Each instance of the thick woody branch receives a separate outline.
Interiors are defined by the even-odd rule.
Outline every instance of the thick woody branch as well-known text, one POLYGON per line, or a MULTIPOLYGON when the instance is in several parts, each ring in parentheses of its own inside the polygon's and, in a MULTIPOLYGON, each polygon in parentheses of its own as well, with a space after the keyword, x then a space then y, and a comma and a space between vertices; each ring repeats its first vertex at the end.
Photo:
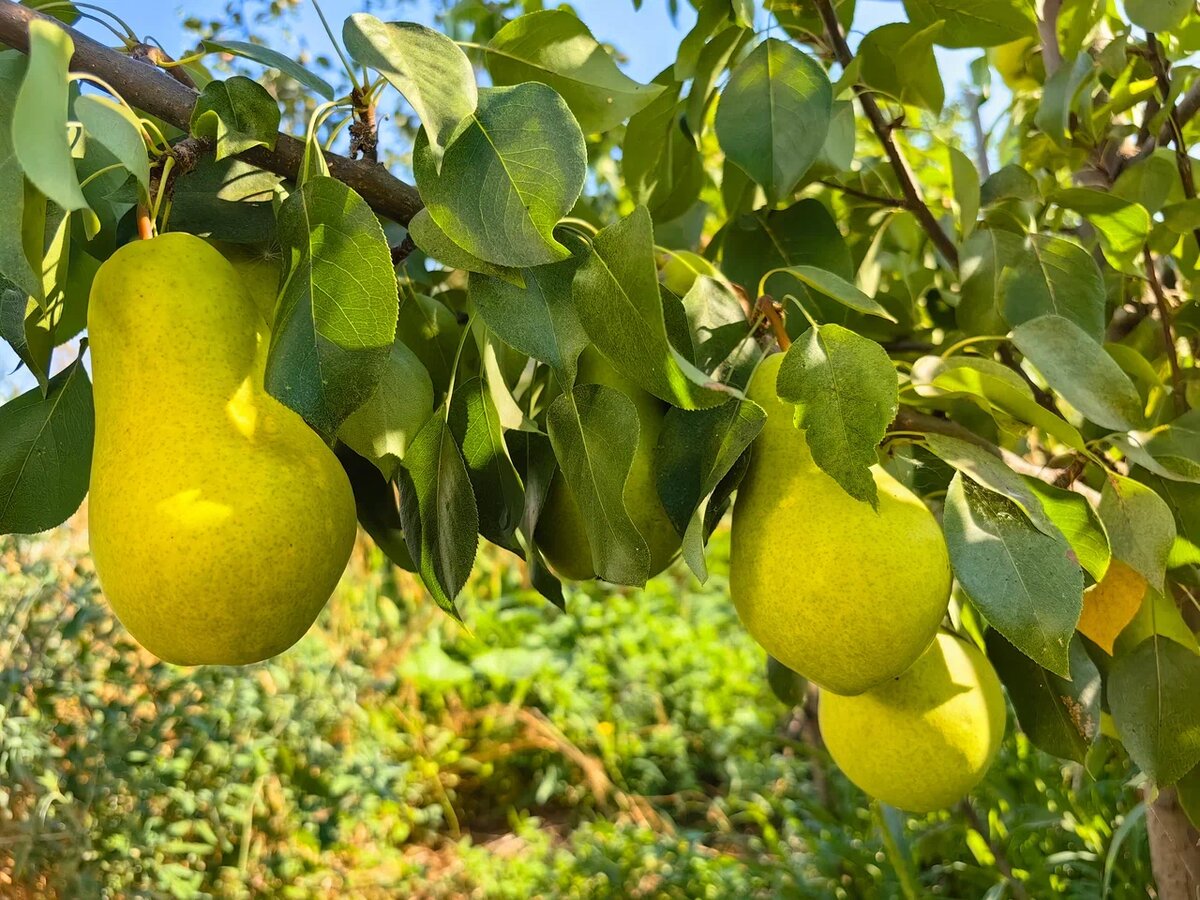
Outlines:
POLYGON ((1062 0, 1044 0, 1042 13, 1038 20, 1039 39, 1042 47, 1043 63, 1047 77, 1053 75, 1062 64, 1063 60, 1058 40, 1057 27, 1062 0))
MULTIPOLYGON (((893 125, 883 113, 870 91, 856 84, 854 90, 860 104, 884 150, 898 179, 905 201, 905 208, 915 216, 939 252, 954 269, 958 268, 958 254, 956 245, 937 222, 919 190, 913 171, 893 136, 893 125)), ((824 24, 830 45, 838 61, 844 66, 850 65, 853 58, 830 0, 813 0, 824 24)))
MULTIPOLYGON (((156 66, 120 53, 55 20, 50 20, 68 32, 74 42, 75 52, 71 62, 72 69, 97 75, 113 86, 130 105, 187 132, 198 94, 156 66)), ((356 191, 381 216, 406 224, 423 205, 417 189, 391 175, 385 167, 368 161, 352 160, 337 154, 325 153, 330 173, 356 191)), ((273 152, 258 146, 239 155, 253 165, 293 179, 300 170, 304 149, 304 142, 280 133, 273 152)), ((0 43, 24 52, 29 50, 28 24, 36 18, 49 18, 11 0, 0 0, 0 43)))
POLYGON ((1176 349, 1170 309, 1157 272, 1156 263, 1149 247, 1145 246, 1143 252, 1144 262, 1148 279, 1157 309, 1171 375, 1172 392, 1177 411, 1181 414, 1187 412, 1187 400, 1176 349))

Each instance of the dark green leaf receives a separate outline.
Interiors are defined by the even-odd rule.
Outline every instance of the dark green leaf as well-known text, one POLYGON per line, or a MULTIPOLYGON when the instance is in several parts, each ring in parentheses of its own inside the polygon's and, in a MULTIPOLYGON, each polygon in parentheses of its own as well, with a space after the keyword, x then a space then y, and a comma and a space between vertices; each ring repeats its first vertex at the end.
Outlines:
POLYGON ((397 286, 386 237, 373 212, 353 190, 333 178, 315 177, 289 196, 279 210, 278 234, 288 265, 272 335, 265 377, 267 391, 301 414, 318 431, 332 435, 349 415, 371 396, 386 366, 397 328, 397 286))
POLYGON ((770 203, 780 202, 790 195, 798 182, 820 153, 829 127, 832 111, 832 91, 824 69, 803 52, 784 40, 767 39, 735 68, 718 105, 715 123, 716 133, 726 155, 763 187, 770 203))
POLYGON ((1060 536, 1051 537, 1035 529, 1013 501, 979 486, 956 472, 947 494, 943 523, 952 565, 963 590, 992 626, 1030 659, 1064 678, 1069 678, 1069 644, 1082 610, 1083 575, 1067 541, 1060 536))
POLYGON ((589 342, 572 302, 572 280, 579 262, 573 258, 561 262, 524 270, 524 288, 481 274, 472 275, 469 284, 470 298, 481 318, 500 339, 512 347, 556 369, 568 385, 573 383, 578 356, 589 342))
POLYGON ((865 84, 905 104, 917 106, 940 115, 945 99, 944 88, 933 51, 933 45, 944 24, 939 20, 922 29, 906 23, 886 24, 874 29, 864 37, 856 54, 861 63, 861 79, 865 84))
POLYGON ((621 170, 625 184, 635 202, 645 206, 664 223, 683 215, 698 199, 705 178, 702 160, 693 140, 682 128, 679 100, 682 85, 672 84, 651 103, 629 120, 622 145, 621 170))
POLYGON ((886 308, 860 290, 852 283, 836 274, 817 267, 804 265, 796 265, 774 270, 765 276, 769 278, 776 274, 785 274, 793 277, 816 292, 858 312, 879 317, 895 323, 896 319, 886 308))
POLYGON ((792 344, 779 370, 777 385, 781 399, 797 404, 797 426, 803 428, 814 461, 854 498, 877 505, 876 485, 869 468, 877 462, 876 448, 898 409, 898 382, 892 362, 880 345, 836 324, 811 327, 792 344))
POLYGON ((521 270, 493 264, 482 260, 455 244, 436 223, 427 209, 423 208, 408 222, 409 234, 416 246, 428 256, 449 268, 489 275, 511 283, 519 287, 523 285, 523 276, 521 270))
POLYGON ((479 518, 468 472, 445 419, 439 414, 430 417, 408 449, 399 477, 403 531, 409 550, 424 583, 440 607, 458 618, 454 601, 470 574, 477 550, 479 518))
POLYGON ((1012 341, 1061 396, 1087 418, 1104 427, 1122 431, 1134 429, 1144 420, 1140 396, 1130 379, 1100 345, 1072 321, 1057 315, 1044 315, 1019 325, 1012 332, 1012 341))
POLYGON ((577 386, 554 401, 547 413, 548 434, 563 476, 581 511, 597 575, 608 582, 639 585, 646 581, 650 564, 649 548, 625 510, 624 488, 633 463, 640 427, 635 405, 618 390, 604 385, 589 384, 577 386))
POLYGON ((1071 321, 1098 343, 1103 341, 1105 322, 1105 288, 1099 268, 1090 255, 1076 243, 1050 235, 1038 234, 1029 236, 1019 257, 1009 264, 1011 268, 1002 279, 1004 315, 1013 328, 1041 316, 1056 315, 1071 321))
POLYGON ((1037 665, 995 631, 989 631, 986 638, 988 656, 1005 686, 1022 730, 1038 748, 1058 757, 1084 763, 1089 749, 1099 734, 1100 722, 1101 681, 1099 672, 1089 657, 1080 638, 1074 636, 1069 647, 1070 678, 1064 678, 1037 665))
POLYGON ((536 266, 566 258, 569 253, 551 234, 559 219, 571 209, 583 188, 587 160, 583 134, 562 98, 549 86, 533 82, 513 87, 480 89, 477 110, 446 150, 439 167, 426 133, 419 134, 413 153, 414 173, 424 202, 436 224, 457 245, 484 261, 510 267, 536 266))
POLYGON ((525 545, 525 556, 532 584, 542 595, 561 609, 566 608, 561 583, 550 570, 534 540, 539 518, 557 468, 552 446, 546 435, 527 431, 517 432, 509 431, 506 435, 509 454, 524 485, 525 500, 520 529, 520 534, 525 545))
POLYGON ((1195 8, 1194 0, 1125 0, 1124 7, 1131 22, 1144 30, 1154 32, 1167 31, 1180 25, 1195 8))
POLYGON ((60 524, 77 510, 88 490, 92 453, 94 414, 91 385, 83 365, 81 357, 49 380, 46 394, 35 388, 0 406, 0 533, 36 533, 60 524))
POLYGON ((515 535, 524 509, 524 491, 519 477, 509 456, 496 407, 484 381, 479 378, 473 378, 455 388, 449 411, 449 423, 451 431, 461 447, 478 508, 480 533, 493 543, 511 550, 518 550, 515 535))
POLYGON ((359 456, 343 444, 337 447, 337 456, 348 476, 354 496, 358 522, 390 561, 407 571, 416 572, 418 568, 413 561, 403 534, 403 527, 395 486, 381 475, 375 465, 359 456))
POLYGON ((190 129, 194 136, 215 140, 215 156, 217 160, 240 153, 255 146, 274 147, 281 119, 281 112, 278 104, 261 85, 243 76, 234 76, 224 81, 212 81, 205 87, 192 111, 190 129))
POLYGON ((1195 690, 1200 681, 1200 655, 1167 638, 1152 635, 1130 652, 1118 657, 1108 678, 1107 697, 1116 727, 1130 756, 1140 769, 1161 786, 1173 784, 1200 762, 1200 691, 1195 690))
POLYGON ((13 111, 18 90, 25 71, 25 56, 15 51, 0 52, 0 274, 27 295, 34 296, 41 294, 42 286, 26 255, 21 238, 23 230, 25 181, 14 147, 12 129, 13 111))
POLYGON ((282 180, 279 176, 254 167, 240 159, 230 158, 218 162, 206 153, 194 170, 175 179, 169 224, 172 231, 184 231, 236 243, 253 243, 273 239, 276 225, 272 199, 282 180))
POLYGON ((665 318, 654 259, 651 220, 644 207, 639 207, 630 216, 600 231, 593 240, 592 251, 575 273, 572 293, 576 311, 590 339, 618 370, 661 399, 683 408, 702 408, 721 404, 729 398, 707 376, 682 357, 668 342, 665 318))

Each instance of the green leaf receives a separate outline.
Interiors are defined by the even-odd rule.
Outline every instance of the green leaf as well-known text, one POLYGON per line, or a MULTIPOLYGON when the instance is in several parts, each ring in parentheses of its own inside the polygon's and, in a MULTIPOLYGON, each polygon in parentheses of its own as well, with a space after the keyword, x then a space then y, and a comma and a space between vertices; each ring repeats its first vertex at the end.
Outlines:
POLYGON ((524 270, 525 284, 523 288, 485 275, 471 275, 468 288, 471 301, 487 326, 506 344, 554 368, 567 386, 573 384, 578 357, 589 341, 572 302, 572 281, 579 262, 573 258, 561 262, 524 270))
POLYGON ((459 619, 454 600, 470 575, 477 549, 479 520, 468 472, 445 419, 439 414, 429 418, 408 449, 399 476, 403 530, 411 556, 426 587, 442 609, 459 619))
POLYGON ((965 239, 969 238, 975 227, 981 200, 981 188, 978 171, 969 157, 956 147, 951 145, 948 149, 954 196, 959 210, 960 235, 965 239))
POLYGON ((1124 562, 1144 577, 1150 585, 1160 591, 1164 590, 1164 581, 1167 562, 1176 534, 1174 520, 1170 508, 1162 498, 1150 488, 1133 479, 1109 472, 1106 476, 1101 495, 1099 514, 1108 533, 1113 557, 1124 562))
POLYGON ((858 312, 879 317, 895 323, 896 319, 886 308, 860 290, 852 283, 831 272, 813 266, 799 265, 770 270, 763 278, 769 278, 776 273, 782 273, 792 276, 814 291, 858 312))
POLYGON ((1101 677, 1078 636, 1072 638, 1069 650, 1070 678, 1064 678, 1034 663, 995 631, 989 631, 986 637, 988 658, 995 666, 1016 712, 1021 729, 1035 746, 1055 756, 1084 764, 1088 751, 1100 733, 1101 701, 1101 677))
POLYGON ((1131 461, 1160 477, 1175 481, 1186 481, 1200 484, 1200 410, 1192 410, 1171 423, 1147 432, 1134 431, 1124 435, 1114 435, 1110 440, 1128 456, 1131 461))
POLYGON ((337 456, 348 476, 354 497, 359 524, 391 562, 407 571, 416 572, 417 567, 411 556, 403 534, 403 526, 395 486, 382 475, 377 467, 344 445, 337 445, 337 456))
POLYGON ((587 383, 559 396, 549 408, 547 415, 548 434, 564 478, 579 507, 598 577, 613 583, 636 585, 645 584, 650 565, 649 549, 625 509, 624 490, 634 459, 640 427, 635 405, 618 390, 602 385, 587 383))
POLYGON ((969 336, 1002 334, 1008 327, 1002 312, 1004 291, 1003 284, 1009 270, 1020 262, 1028 262, 1024 242, 1020 236, 1008 231, 992 228, 984 228, 975 232, 962 246, 960 252, 960 268, 961 280, 960 297, 956 312, 957 325, 969 336))
POLYGON ((282 181, 280 176, 257 168, 239 159, 228 158, 219 162, 206 153, 194 170, 174 180, 169 230, 187 232, 237 243, 253 243, 275 238, 276 223, 272 201, 282 181))
POLYGON ((384 22, 366 13, 356 13, 346 19, 343 28, 343 41, 350 56, 361 64, 382 74, 394 88, 402 94, 416 113, 424 126, 435 171, 440 171, 443 156, 457 130, 476 110, 479 98, 475 75, 470 60, 454 41, 437 31, 413 22, 384 22))
POLYGON ((942 46, 955 48, 966 47, 972 48, 997 46, 1037 32, 1031 7, 1025 0, 903 0, 910 23, 922 29, 937 22, 945 22, 944 27, 938 36, 937 43, 942 46))
POLYGON ((290 57, 263 45, 233 40, 208 39, 201 42, 207 52, 227 53, 247 59, 277 70, 318 94, 326 100, 333 100, 335 96, 333 87, 327 82, 302 66, 290 57))
POLYGON ((13 145, 13 115, 16 98, 26 67, 25 56, 16 51, 0 52, 0 275, 30 296, 40 296, 42 289, 41 281, 27 258, 22 240, 25 205, 25 179, 13 145))
POLYGON ((1116 430, 1132 430, 1144 420, 1140 396, 1129 378, 1099 344, 1072 321, 1057 315, 1044 315, 1021 324, 1012 331, 1012 341, 1061 396, 1087 418, 1099 425, 1116 430))
POLYGON ((1047 536, 1054 537, 1061 535, 1059 530, 1047 515, 1038 497, 1018 474, 1008 467, 1002 459, 977 444, 950 436, 929 432, 924 439, 925 445, 935 455, 985 489, 1006 497, 1019 507, 1031 524, 1047 536))
POLYGON ((514 551, 519 549, 515 536, 524 509, 524 491, 507 449, 498 413, 487 386, 481 378, 472 378, 455 388, 449 411, 449 426, 462 451, 478 508, 480 533, 493 543, 514 551))
POLYGON ((572 13, 562 9, 548 9, 522 15, 506 24, 489 43, 485 61, 495 85, 512 85, 529 81, 543 82, 553 88, 564 98, 585 134, 600 133, 610 130, 644 108, 664 90, 660 84, 642 85, 623 74, 585 25, 572 13))
POLYGON ((981 201, 984 206, 991 206, 1002 201, 1013 199, 1023 201, 1037 200, 1040 196, 1037 180, 1018 164, 1010 163, 991 174, 981 187, 981 201))
POLYGON ((566 608, 561 584, 549 569, 534 539, 539 518, 553 479, 558 469, 552 446, 547 435, 526 431, 509 431, 506 436, 510 456, 524 485, 525 502, 520 528, 520 534, 525 545, 525 556, 531 583, 547 599, 561 609, 566 608))
POLYGON ((1096 65, 1089 53, 1083 52, 1068 62, 1064 62, 1045 83, 1042 98, 1034 119, 1036 126, 1056 143, 1064 147, 1069 144, 1071 115, 1086 87, 1091 84, 1097 73, 1096 65))
POLYGON ((386 238, 372 210, 353 190, 333 178, 315 177, 291 194, 278 210, 278 234, 288 266, 281 293, 266 366, 265 381, 268 392, 302 415, 320 433, 333 434, 347 417, 371 396, 387 364, 397 327, 397 285, 386 238))
POLYGON ((217 160, 241 153, 255 146, 263 146, 273 150, 278 133, 281 117, 279 105, 265 89, 256 82, 243 76, 234 76, 224 81, 213 81, 206 85, 191 113, 190 130, 194 136, 215 140, 215 156, 217 160))
POLYGON ((1102 275, 1094 259, 1080 245, 1052 235, 1036 234, 1027 238, 1020 256, 1008 264, 1012 267, 1001 278, 1004 314, 1009 324, 1015 327, 1040 316, 1057 315, 1073 322, 1097 343, 1102 343, 1106 323, 1105 306, 1105 290, 1102 275))
POLYGON ((409 234, 418 248, 431 258, 440 262, 448 268, 491 275, 519 286, 523 284, 521 270, 493 264, 479 259, 453 242, 435 222, 427 209, 421 208, 408 224, 409 234))
POLYGON ((77 97, 74 104, 74 113, 84 127, 90 140, 94 140, 108 150, 112 155, 135 179, 138 185, 140 201, 146 204, 149 200, 150 168, 146 145, 141 133, 140 123, 127 107, 99 94, 88 94, 77 97))
POLYGON ((707 129, 707 111, 722 73, 739 54, 751 37, 751 33, 742 28, 726 28, 703 47, 697 60, 695 74, 686 100, 684 117, 689 131, 698 144, 707 129))
POLYGON ((1029 386, 1014 372, 998 362, 980 357, 957 356, 946 358, 928 356, 919 358, 912 366, 912 383, 920 396, 961 396, 971 398, 988 411, 997 410, 1038 428, 1078 451, 1085 449, 1085 441, 1076 429, 1060 417, 1038 405, 1029 386))
POLYGON ((696 23, 681 41, 672 70, 675 81, 684 82, 696 76, 703 50, 714 42, 712 38, 724 36, 733 24, 729 0, 705 0, 699 7, 696 23))
POLYGON ((734 399, 720 406, 698 411, 690 411, 673 408, 666 413, 655 457, 655 481, 665 511, 679 533, 684 533, 703 502, 761 431, 766 416, 759 406, 747 401, 734 399))
POLYGON ((1132 652, 1119 656, 1108 677, 1107 697, 1115 725, 1130 756, 1140 769, 1161 786, 1173 784, 1200 762, 1200 693, 1195 688, 1200 682, 1200 656, 1170 639, 1153 636, 1140 643, 1132 652))
POLYGON ((414 353, 402 342, 397 341, 393 345, 375 389, 368 399, 345 419, 338 431, 338 437, 359 455, 373 462, 387 480, 394 479, 408 447, 433 411, 434 391, 429 374, 414 353))
POLYGON ((788 197, 820 152, 829 128, 832 111, 832 90, 824 69, 800 50, 785 41, 768 39, 757 47, 735 68, 718 104, 715 126, 719 142, 726 155, 764 188, 770 203, 777 203, 788 197))
POLYGON ((1098 582, 1104 577, 1111 559, 1109 540, 1102 521, 1097 512, 1083 495, 1073 491, 1053 486, 1038 479, 1026 476, 1025 481, 1031 492, 1038 497, 1045 513, 1067 540, 1081 566, 1098 582))
POLYGON ((947 493, 943 523, 953 569, 963 590, 992 626, 1030 659, 1064 678, 1069 678, 1069 645, 1082 610, 1083 575, 1067 542, 1062 536, 1048 536, 1033 527, 1015 503, 955 473, 947 493))
POLYGON ((478 109, 444 153, 439 171, 427 134, 419 134, 414 150, 414 170, 421 195, 434 221, 454 243, 480 259, 502 266, 525 267, 546 264, 568 257, 569 251, 552 236, 556 223, 572 208, 582 189, 586 172, 586 152, 582 133, 562 98, 545 84, 529 83, 513 87, 480 89, 478 109))
POLYGON ((37 387, 0 406, 0 533, 32 534, 59 525, 78 509, 88 489, 93 444, 94 414, 91 385, 82 362, 82 347, 80 358, 50 379, 45 397, 37 387))
MULTIPOLYGON (((400 307, 395 336, 414 352, 428 372, 433 383, 435 399, 438 403, 449 386, 457 350, 462 338, 463 325, 452 310, 438 300, 424 295, 407 293, 400 307)), ((473 371, 469 358, 475 351, 475 344, 467 340, 459 370, 473 371)))
POLYGON ((722 281, 706 275, 699 275, 681 300, 692 334, 692 339, 696 352, 697 365, 705 372, 714 372, 721 363, 725 362, 740 344, 749 336, 750 328, 741 305, 733 291, 722 281))
POLYGON ((1054 192, 1049 198, 1058 205, 1079 212, 1096 228, 1102 250, 1109 263, 1119 270, 1131 275, 1137 272, 1136 262, 1141 260, 1145 244, 1149 236, 1152 224, 1150 214, 1143 206, 1123 199, 1110 192, 1087 188, 1069 188, 1054 192))
POLYGON ((621 170, 626 186, 635 202, 645 206, 664 222, 682 216, 697 200, 705 179, 702 160, 692 137, 686 133, 680 120, 679 98, 682 86, 674 83, 646 107, 631 118, 626 128, 622 147, 621 170))
POLYGON ((592 251, 575 272, 572 294, 577 315, 593 344, 616 368, 646 390, 676 406, 692 409, 720 405, 729 397, 673 348, 668 340, 663 306, 655 263, 651 221, 645 207, 638 207, 630 216, 600 231, 593 240, 592 251))
POLYGON ((886 24, 874 29, 864 37, 856 54, 861 63, 860 74, 863 83, 905 104, 924 108, 936 114, 941 114, 945 98, 944 88, 933 51, 933 45, 944 24, 939 20, 922 29, 906 23, 886 24))
POLYGON ((1168 31, 1182 24, 1195 7, 1193 0, 1125 0, 1124 5, 1126 13, 1133 24, 1147 31, 1154 32, 1168 31))
POLYGON ((11 135, 17 159, 26 176, 41 193, 65 210, 86 209, 88 205, 80 187, 73 158, 67 122, 69 99, 68 65, 74 51, 73 41, 61 27, 39 18, 29 22, 29 61, 13 110, 11 135))
MULTIPOLYGON (((771 270, 801 265, 813 266, 833 273, 848 281, 854 280, 854 267, 850 252, 835 221, 821 202, 813 198, 806 198, 783 210, 760 211, 732 220, 724 229, 722 249, 722 269, 731 281, 742 286, 749 293, 754 292, 766 274, 771 270)), ((768 291, 775 290, 769 280, 768 291)))
POLYGON ((876 485, 869 468, 877 462, 876 448, 898 409, 898 384, 895 370, 885 350, 879 344, 838 325, 812 326, 791 345, 779 370, 777 388, 781 399, 797 404, 796 425, 803 429, 814 461, 850 495, 877 507, 876 485))

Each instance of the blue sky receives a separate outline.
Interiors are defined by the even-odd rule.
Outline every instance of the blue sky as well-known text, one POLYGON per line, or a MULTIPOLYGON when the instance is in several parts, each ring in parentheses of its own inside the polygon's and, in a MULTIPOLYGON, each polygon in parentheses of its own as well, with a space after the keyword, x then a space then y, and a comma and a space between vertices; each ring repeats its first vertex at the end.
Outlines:
MULTIPOLYGON (((574 0, 573 5, 599 40, 612 44, 628 59, 623 68, 631 77, 647 82, 672 61, 680 40, 695 21, 695 12, 683 1, 677 24, 670 21, 665 0, 645 0, 641 10, 635 11, 630 0, 574 0)), ((191 46, 191 37, 181 26, 184 16, 217 17, 225 4, 219 0, 193 0, 185 3, 166 0, 99 0, 108 8, 127 21, 141 36, 153 36, 174 56, 191 46)), ((883 24, 905 20, 903 6, 893 0, 858 0, 852 46, 861 35, 883 24)), ((954 97, 968 77, 968 64, 979 51, 949 51, 937 49, 948 97, 954 97)), ((14 371, 18 362, 8 346, 0 340, 0 397, 31 388, 33 381, 24 371, 14 371)), ((313 7, 306 3, 292 32, 310 51, 323 53, 330 50, 313 7)), ((363 8, 362 0, 323 0, 322 9, 337 34, 345 17, 363 8)), ((432 25, 435 4, 427 0, 404 6, 404 15, 432 25)), ((60 369, 74 358, 75 348, 70 345, 57 351, 53 366, 60 369)), ((111 43, 112 37, 103 29, 85 21, 80 28, 98 39, 111 43)), ((299 43, 277 49, 295 51, 299 43)), ((766 14, 760 13, 763 28, 766 24, 766 14)))

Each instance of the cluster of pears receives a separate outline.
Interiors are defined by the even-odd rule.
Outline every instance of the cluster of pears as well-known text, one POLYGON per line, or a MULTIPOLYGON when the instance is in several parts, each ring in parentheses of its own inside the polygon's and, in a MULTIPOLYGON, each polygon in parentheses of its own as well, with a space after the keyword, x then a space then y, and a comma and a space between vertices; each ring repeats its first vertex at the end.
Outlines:
POLYGON ((777 661, 821 687, 819 719, 823 737, 835 762, 860 789, 892 805, 917 813, 942 808, 960 799, 984 776, 996 753, 1005 727, 1006 711, 999 680, 983 652, 940 629, 952 584, 948 553, 938 522, 920 500, 877 464, 872 471, 878 491, 878 509, 852 498, 812 460, 803 432, 794 426, 795 407, 778 398, 776 381, 783 354, 768 357, 755 371, 747 394, 768 413, 734 506, 730 573, 732 599, 747 630, 777 661))
POLYGON ((265 392, 264 375, 279 265, 227 257, 197 236, 173 233, 125 245, 100 267, 93 284, 88 315, 96 421, 89 507, 90 544, 100 583, 117 616, 143 647, 175 664, 249 664, 282 652, 304 635, 332 592, 348 560, 356 532, 354 500, 347 477, 332 451, 296 414, 265 392))

